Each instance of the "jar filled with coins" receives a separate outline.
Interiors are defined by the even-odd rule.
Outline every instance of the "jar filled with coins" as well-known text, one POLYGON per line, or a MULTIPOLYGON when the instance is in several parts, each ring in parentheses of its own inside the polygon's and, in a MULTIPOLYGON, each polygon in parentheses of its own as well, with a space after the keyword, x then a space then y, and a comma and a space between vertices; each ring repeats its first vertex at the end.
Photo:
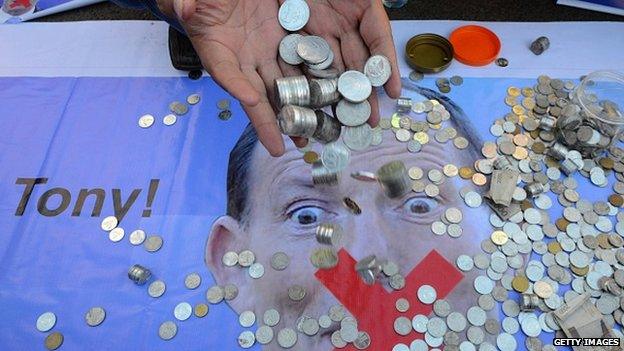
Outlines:
POLYGON ((613 71, 596 71, 586 76, 572 93, 572 100, 578 108, 579 113, 583 120, 582 125, 576 129, 576 136, 577 142, 585 154, 601 152, 620 138, 624 124, 624 74, 613 71))

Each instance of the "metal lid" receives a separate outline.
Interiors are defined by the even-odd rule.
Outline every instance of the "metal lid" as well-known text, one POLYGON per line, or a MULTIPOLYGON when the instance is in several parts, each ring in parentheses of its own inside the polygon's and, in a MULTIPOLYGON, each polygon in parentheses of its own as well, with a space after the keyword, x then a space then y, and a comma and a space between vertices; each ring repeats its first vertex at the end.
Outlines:
POLYGON ((445 70, 450 64, 454 55, 453 48, 450 42, 445 38, 436 34, 428 33, 424 33, 415 36, 410 39, 406 46, 406 58, 411 68, 424 73, 436 73, 445 70))

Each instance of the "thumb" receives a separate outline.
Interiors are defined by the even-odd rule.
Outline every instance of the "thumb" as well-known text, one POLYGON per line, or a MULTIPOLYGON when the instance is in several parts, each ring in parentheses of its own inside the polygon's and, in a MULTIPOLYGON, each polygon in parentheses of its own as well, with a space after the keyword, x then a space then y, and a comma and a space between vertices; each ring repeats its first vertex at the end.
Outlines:
POLYGON ((182 21, 187 21, 194 13, 196 9, 196 0, 173 0, 174 10, 178 18, 182 21))

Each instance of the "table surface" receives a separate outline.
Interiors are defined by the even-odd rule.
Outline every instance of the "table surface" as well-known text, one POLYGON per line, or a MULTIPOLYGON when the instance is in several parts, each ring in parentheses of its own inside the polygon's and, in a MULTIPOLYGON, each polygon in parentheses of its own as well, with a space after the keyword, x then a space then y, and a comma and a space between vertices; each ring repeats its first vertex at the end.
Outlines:
MULTIPOLYGON (((468 1, 448 0, 410 0, 405 7, 388 11, 391 20, 462 20, 485 21, 517 21, 524 22, 533 21, 537 22, 556 21, 624 21, 624 16, 619 16, 569 7, 556 5, 556 0, 472 0, 468 1)), ((38 21, 48 22, 69 21, 102 20, 152 20, 156 18, 147 11, 141 11, 118 7, 114 4, 105 2, 39 19, 38 21)))

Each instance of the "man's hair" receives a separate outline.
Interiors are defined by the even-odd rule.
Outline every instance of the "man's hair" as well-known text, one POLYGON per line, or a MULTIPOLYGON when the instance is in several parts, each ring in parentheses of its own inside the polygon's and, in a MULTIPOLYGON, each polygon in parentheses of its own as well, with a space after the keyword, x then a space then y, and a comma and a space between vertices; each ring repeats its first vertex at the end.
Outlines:
MULTIPOLYGON (((230 154, 228 166, 227 181, 227 214, 241 222, 246 223, 247 202, 249 186, 249 175, 251 168, 252 158, 253 152, 258 142, 256 131, 251 124, 248 124, 235 145, 230 154)), ((432 90, 418 86, 407 80, 403 80, 403 88, 416 92, 428 99, 434 99, 439 101, 451 115, 451 122, 458 132, 458 135, 466 138, 469 142, 470 147, 465 151, 470 153, 470 158, 475 160, 480 158, 481 148, 482 142, 478 134, 462 109, 454 103, 451 99, 432 90)))

